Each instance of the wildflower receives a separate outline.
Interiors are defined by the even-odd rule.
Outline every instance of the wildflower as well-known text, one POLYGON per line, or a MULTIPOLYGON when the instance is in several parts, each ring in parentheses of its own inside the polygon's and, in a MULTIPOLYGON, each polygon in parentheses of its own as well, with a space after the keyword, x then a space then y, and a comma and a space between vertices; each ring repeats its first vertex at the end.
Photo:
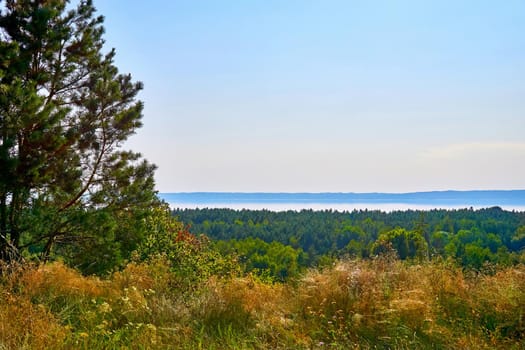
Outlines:
POLYGON ((99 305, 99 310, 103 313, 108 313, 112 311, 112 309, 110 305, 106 302, 103 302, 103 303, 99 305))

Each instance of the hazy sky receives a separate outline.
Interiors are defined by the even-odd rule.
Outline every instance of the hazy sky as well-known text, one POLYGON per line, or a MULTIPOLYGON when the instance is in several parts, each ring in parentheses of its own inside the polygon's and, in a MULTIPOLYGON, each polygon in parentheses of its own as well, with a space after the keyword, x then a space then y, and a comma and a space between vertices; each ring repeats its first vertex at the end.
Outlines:
POLYGON ((525 189, 525 0, 462 1, 284 0, 185 0, 95 0, 95 5, 105 19, 107 45, 117 49, 116 66, 146 85, 140 97, 145 103, 144 125, 127 145, 157 165, 157 187, 162 192, 201 191, 366 192, 399 192, 456 189, 525 189))

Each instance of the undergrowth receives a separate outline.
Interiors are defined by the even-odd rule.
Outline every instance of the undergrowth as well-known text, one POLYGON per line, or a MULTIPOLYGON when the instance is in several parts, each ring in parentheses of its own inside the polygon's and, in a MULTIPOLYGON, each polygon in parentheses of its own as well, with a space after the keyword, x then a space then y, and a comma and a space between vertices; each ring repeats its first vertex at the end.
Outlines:
POLYGON ((311 270, 295 281, 287 283, 269 283, 251 275, 213 275, 205 279, 196 279, 190 294, 181 288, 180 276, 174 275, 169 260, 160 256, 147 262, 131 263, 123 270, 105 279, 85 276, 59 262, 38 266, 22 266, 4 271, 0 280, 0 349, 298 349, 525 349, 525 266, 519 266, 495 269, 485 273, 465 271, 445 261, 411 264, 387 257, 370 260, 344 260, 322 270, 311 270))

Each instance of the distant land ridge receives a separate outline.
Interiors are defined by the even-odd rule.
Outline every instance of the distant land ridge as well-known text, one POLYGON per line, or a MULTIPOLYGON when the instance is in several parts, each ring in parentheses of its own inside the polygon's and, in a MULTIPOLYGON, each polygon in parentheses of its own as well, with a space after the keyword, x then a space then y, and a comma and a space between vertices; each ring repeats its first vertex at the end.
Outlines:
POLYGON ((333 192, 317 193, 251 192, 194 192, 160 193, 159 196, 167 202, 176 203, 200 203, 204 204, 219 203, 374 203, 378 204, 385 203, 420 204, 483 206, 514 205, 525 206, 525 190, 474 190, 464 191, 448 190, 444 191, 410 192, 406 193, 337 193, 333 192))

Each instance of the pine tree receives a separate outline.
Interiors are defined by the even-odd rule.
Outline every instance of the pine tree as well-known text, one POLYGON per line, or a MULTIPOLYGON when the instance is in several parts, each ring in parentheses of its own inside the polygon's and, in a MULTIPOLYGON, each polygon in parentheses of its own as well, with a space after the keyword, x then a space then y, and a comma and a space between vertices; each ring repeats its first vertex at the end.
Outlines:
POLYGON ((90 0, 82 0, 75 9, 66 10, 67 0, 8 0, 0 6, 0 259, 8 260, 26 253, 48 258, 54 248, 80 264, 90 265, 86 255, 99 264, 103 261, 110 265, 127 253, 140 238, 140 221, 152 204, 157 202, 153 179, 154 166, 142 159, 140 154, 122 150, 122 143, 141 126, 143 104, 135 98, 143 85, 133 81, 130 75, 120 74, 114 63, 115 49, 104 54, 103 17, 95 15, 95 8, 90 0))

